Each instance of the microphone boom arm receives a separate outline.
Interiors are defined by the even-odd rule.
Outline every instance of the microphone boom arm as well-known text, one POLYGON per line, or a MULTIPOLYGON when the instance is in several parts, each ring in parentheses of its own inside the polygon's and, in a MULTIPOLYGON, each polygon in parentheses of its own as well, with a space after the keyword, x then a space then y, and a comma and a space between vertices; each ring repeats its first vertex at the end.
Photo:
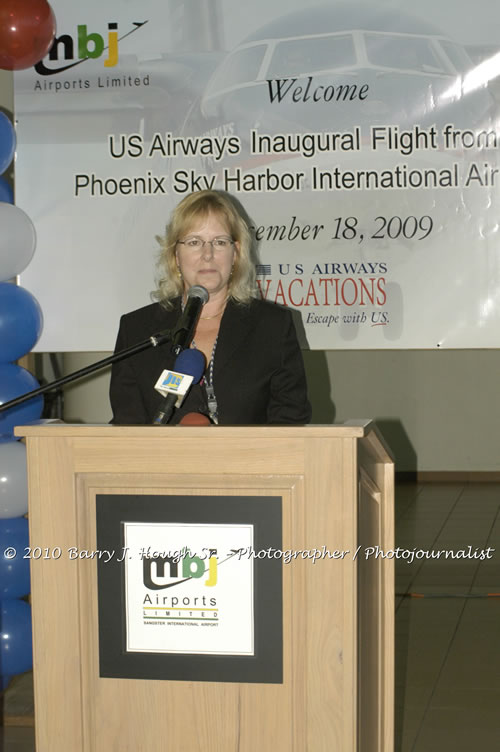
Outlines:
POLYGON ((102 369, 111 364, 153 347, 157 347, 167 342, 172 341, 172 334, 171 330, 164 330, 147 338, 141 342, 119 351, 108 357, 29 392, 19 396, 0 405, 0 413, 1 413, 30 399, 45 393, 55 388, 71 382, 102 369))

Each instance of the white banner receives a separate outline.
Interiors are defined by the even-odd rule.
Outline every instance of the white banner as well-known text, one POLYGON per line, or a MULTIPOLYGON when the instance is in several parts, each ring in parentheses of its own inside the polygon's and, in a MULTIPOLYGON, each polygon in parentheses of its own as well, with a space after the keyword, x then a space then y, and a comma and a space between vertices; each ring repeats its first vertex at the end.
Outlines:
POLYGON ((16 202, 34 221, 38 240, 36 254, 21 280, 43 306, 45 328, 37 349, 51 351, 112 349, 120 314, 147 303, 154 284, 155 236, 163 234, 170 211, 189 191, 205 188, 225 189, 240 200, 254 227, 260 290, 267 299, 296 308, 302 315, 305 345, 315 349, 450 348, 497 347, 500 328, 500 261, 498 224, 500 127, 498 117, 500 59, 498 37, 500 7, 481 0, 467 13, 450 0, 424 0, 409 13, 403 0, 344 5, 339 3, 303 10, 303 0, 256 0, 252 5, 224 0, 146 0, 142 3, 53 0, 58 35, 50 54, 34 69, 14 74, 17 127, 16 202))

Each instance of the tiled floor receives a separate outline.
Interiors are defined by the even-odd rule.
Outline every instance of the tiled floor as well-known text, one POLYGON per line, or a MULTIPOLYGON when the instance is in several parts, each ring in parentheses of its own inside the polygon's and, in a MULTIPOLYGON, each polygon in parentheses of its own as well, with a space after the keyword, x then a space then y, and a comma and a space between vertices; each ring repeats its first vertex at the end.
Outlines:
POLYGON ((1 728, 2 735, 0 739, 0 748, 1 752, 35 752, 34 735, 34 729, 29 727, 9 727, 1 728))
POLYGON ((465 552, 465 558, 422 560, 410 564, 400 561, 396 568, 396 593, 424 593, 424 598, 397 598, 396 623, 396 752, 463 752, 500 749, 500 484, 430 485, 403 485, 398 487, 396 499, 396 544, 409 550, 416 548, 435 553, 442 551, 465 552), (474 558, 489 547, 495 549, 490 560, 474 558), (499 597, 487 597, 487 593, 497 593, 499 597))
MULTIPOLYGON (((500 593, 500 484, 402 484, 396 488, 396 545, 408 552, 418 551, 420 556, 443 551, 464 552, 464 558, 415 559, 411 564, 401 558, 396 563, 396 592, 421 594, 427 597, 396 597, 396 752, 464 752, 500 749, 500 597, 487 597, 488 593, 500 593), (495 549, 491 560, 475 558, 489 546, 495 549)), ((33 729, 8 727, 3 729, 3 745, 0 737, 0 752, 34 752, 33 729)))

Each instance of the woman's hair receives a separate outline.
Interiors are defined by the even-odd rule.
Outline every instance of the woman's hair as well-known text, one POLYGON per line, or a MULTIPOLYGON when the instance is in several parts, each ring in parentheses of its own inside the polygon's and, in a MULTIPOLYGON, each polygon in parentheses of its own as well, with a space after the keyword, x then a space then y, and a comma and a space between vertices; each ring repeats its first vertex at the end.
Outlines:
POLYGON ((157 266, 158 271, 157 290, 151 295, 166 308, 171 308, 173 299, 184 293, 183 280, 179 273, 176 256, 176 247, 179 240, 190 232, 194 224, 203 219, 210 213, 216 215, 218 219, 226 223, 231 238, 239 243, 239 250, 235 247, 235 257, 232 273, 228 285, 229 297, 238 303, 248 303, 255 295, 255 266, 251 258, 252 238, 247 223, 240 214, 233 199, 227 194, 217 191, 205 190, 190 194, 181 201, 172 213, 165 237, 157 237, 161 248, 157 266))

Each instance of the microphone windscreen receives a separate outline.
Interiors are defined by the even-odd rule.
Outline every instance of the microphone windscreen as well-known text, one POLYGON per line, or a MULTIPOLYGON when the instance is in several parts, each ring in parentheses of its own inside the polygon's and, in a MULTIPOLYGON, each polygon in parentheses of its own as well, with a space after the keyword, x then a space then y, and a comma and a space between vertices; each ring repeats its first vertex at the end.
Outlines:
POLYGON ((205 358, 202 352, 199 350, 191 348, 187 348, 180 352, 175 361, 174 370, 185 375, 192 376, 193 380, 193 383, 198 383, 200 380, 205 370, 205 358))
POLYGON ((203 426, 212 425, 211 421, 207 416, 201 413, 190 412, 183 416, 178 425, 203 426))
POLYGON ((207 289, 200 285, 195 285, 190 287, 187 293, 187 298, 199 298, 205 305, 208 301, 209 295, 207 289))

